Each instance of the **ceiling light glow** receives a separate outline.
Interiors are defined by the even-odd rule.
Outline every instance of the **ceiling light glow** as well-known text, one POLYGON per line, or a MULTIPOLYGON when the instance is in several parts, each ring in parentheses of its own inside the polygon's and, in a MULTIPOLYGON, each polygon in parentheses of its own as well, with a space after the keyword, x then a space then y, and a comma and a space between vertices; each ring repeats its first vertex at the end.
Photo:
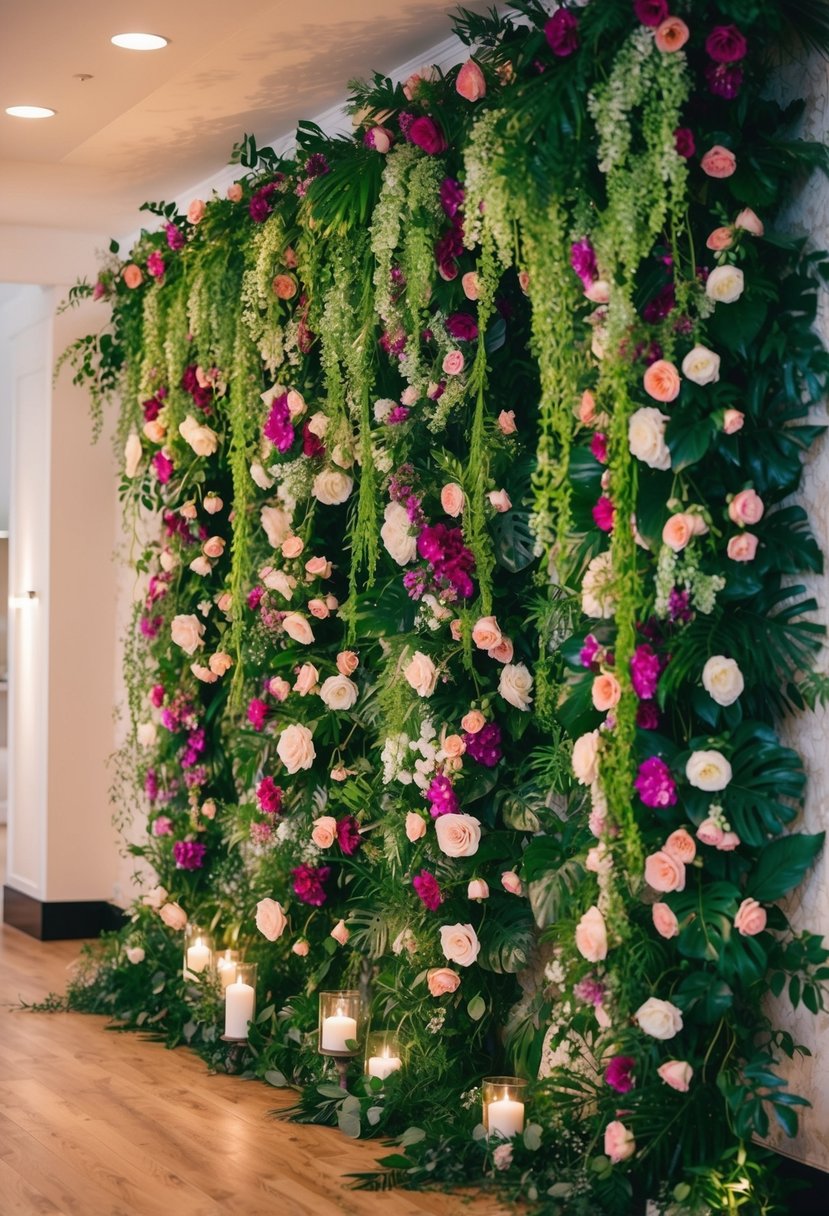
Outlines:
POLYGON ((168 39, 156 34, 134 32, 118 34, 111 38, 112 43, 121 48, 136 51, 151 51, 161 49, 168 45, 168 39))
POLYGON ((48 118, 54 116, 56 111, 50 108, 37 106, 26 105, 6 106, 5 113, 13 117, 31 119, 37 119, 48 118))

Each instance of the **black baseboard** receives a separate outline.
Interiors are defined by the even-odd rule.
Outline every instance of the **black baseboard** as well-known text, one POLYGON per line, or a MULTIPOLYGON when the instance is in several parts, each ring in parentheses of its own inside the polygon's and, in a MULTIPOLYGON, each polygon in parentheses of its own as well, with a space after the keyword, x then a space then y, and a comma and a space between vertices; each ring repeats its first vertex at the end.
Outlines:
POLYGON ((3 919, 5 923, 41 941, 49 941, 97 937, 102 931, 119 929, 125 922, 125 916, 121 909, 104 901, 42 901, 8 886, 3 887, 3 919))
POLYGON ((787 1206, 790 1216, 825 1216, 829 1209, 829 1173, 823 1171, 790 1158, 780 1155, 776 1173, 786 1195, 787 1206))

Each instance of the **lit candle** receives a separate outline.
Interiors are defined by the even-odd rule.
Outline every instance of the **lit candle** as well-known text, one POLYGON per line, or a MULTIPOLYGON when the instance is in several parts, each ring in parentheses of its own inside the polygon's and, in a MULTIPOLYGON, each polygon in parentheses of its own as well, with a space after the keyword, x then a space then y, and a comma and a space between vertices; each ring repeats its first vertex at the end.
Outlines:
POLYGON ((490 1134, 499 1133, 508 1139, 524 1130, 524 1106, 522 1102, 509 1099, 505 1089, 503 1098, 489 1103, 487 1107, 487 1129, 490 1134))
POLYGON ((389 1056, 388 1049, 384 1049, 383 1056, 370 1056, 368 1062, 368 1075, 371 1077, 376 1077, 382 1080, 402 1066, 402 1059, 398 1056, 389 1056))
POLYGON ((193 946, 187 948, 187 969, 192 972, 197 974, 203 972, 209 964, 211 953, 210 948, 204 944, 201 938, 197 938, 193 946))
POLYGON ((326 1017, 323 1022, 321 1041, 321 1050, 338 1053, 352 1054, 347 1044, 349 1040, 355 1040, 357 1033, 357 1023, 355 1019, 345 1015, 339 1009, 337 1015, 326 1017))
POLYGON ((221 987, 223 991, 233 982, 236 976, 236 969, 237 961, 232 950, 227 949, 224 953, 218 956, 217 962, 217 966, 221 987))
POLYGON ((255 1004, 255 989, 241 980, 235 980, 225 988, 226 1011, 225 1016, 225 1034, 228 1038, 247 1039, 249 1023, 253 1020, 255 1004))

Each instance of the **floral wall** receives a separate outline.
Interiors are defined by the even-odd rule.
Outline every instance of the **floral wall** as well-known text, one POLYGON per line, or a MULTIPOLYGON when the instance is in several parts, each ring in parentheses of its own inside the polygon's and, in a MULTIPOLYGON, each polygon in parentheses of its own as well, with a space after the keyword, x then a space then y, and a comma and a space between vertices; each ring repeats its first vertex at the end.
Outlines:
POLYGON ((797 823, 807 789, 803 759, 778 733, 783 717, 824 702, 827 680, 813 670, 824 636, 805 577, 823 570, 809 514, 792 499, 821 428, 810 415, 823 396, 829 361, 814 326, 826 261, 777 223, 796 186, 828 163, 822 142, 797 136, 798 109, 769 99, 779 48, 829 43, 823 8, 761 0, 612 0, 551 6, 526 0, 521 20, 461 13, 454 24, 470 55, 457 69, 351 83, 355 137, 332 138, 302 122, 292 160, 243 137, 232 153, 240 173, 223 198, 145 205, 156 219, 124 257, 115 246, 96 281, 71 292, 112 303, 112 323, 67 351, 99 421, 110 397, 120 395, 121 484, 139 593, 126 635, 125 676, 131 727, 116 764, 114 794, 122 823, 149 808, 147 835, 128 835, 130 854, 158 880, 137 897, 128 929, 104 940, 67 1000, 199 1050, 212 1065, 296 1088, 292 1115, 394 1143, 364 1186, 478 1184, 560 1212, 635 1212, 650 1198, 662 1212, 769 1211, 774 1167, 753 1138, 796 1134, 804 1100, 781 1075, 801 1049, 790 1024, 768 1016, 770 994, 821 1017, 827 956, 813 921, 791 924, 783 903, 820 857, 822 833, 797 823), (210 973, 181 963, 197 933, 258 963, 257 1009, 242 1047, 223 1042, 223 990, 210 973), (355 991, 360 1004, 339 1085, 317 1026, 321 992, 355 991), (393 1038, 398 1067, 384 1077, 362 1072, 363 1015, 393 1038), (488 1074, 529 1083, 500 1133, 486 1099, 488 1074))

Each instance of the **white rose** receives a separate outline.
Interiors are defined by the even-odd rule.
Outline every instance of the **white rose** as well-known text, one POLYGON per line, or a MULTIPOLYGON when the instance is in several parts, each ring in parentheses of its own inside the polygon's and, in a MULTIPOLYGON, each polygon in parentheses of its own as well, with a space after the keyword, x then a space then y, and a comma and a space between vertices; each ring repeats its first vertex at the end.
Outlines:
POLYGON ((186 615, 182 614, 174 617, 171 623, 171 640, 189 655, 193 654, 197 649, 203 645, 204 624, 194 615, 186 615))
POLYGON ((130 434, 126 442, 124 452, 125 467, 124 470, 125 475, 128 479, 132 479, 136 474, 141 463, 143 452, 141 441, 138 435, 133 430, 130 434))
POLYGON ((217 433, 210 428, 201 424, 190 414, 185 419, 179 426, 179 432, 197 456, 204 457, 212 456, 217 449, 219 441, 217 433))
POLYGON ((145 951, 140 945, 126 948, 126 956, 129 962, 134 965, 139 964, 145 960, 145 951))
POLYGON ((686 777, 691 785, 706 792, 714 792, 724 790, 732 778, 732 768, 730 762, 719 751, 713 750, 694 751, 686 763, 686 777))
POLYGON ((309 431, 318 438, 322 439, 325 437, 329 423, 328 417, 322 412, 318 410, 309 420, 307 424, 309 431))
POLYGON ((189 569, 200 577, 205 577, 211 573, 212 565, 209 558, 200 553, 189 565, 189 569))
POLYGON ((579 737, 574 744, 572 756, 572 766, 575 777, 580 784, 591 786, 598 780, 598 757, 600 736, 598 728, 579 737))
POLYGON ((334 710, 348 710, 352 708, 358 697, 358 687, 352 680, 343 675, 328 677, 321 686, 319 694, 321 699, 328 708, 334 710))
POLYGON ((157 736, 157 729, 154 722, 150 721, 141 723, 137 727, 136 734, 138 743, 143 747, 150 747, 155 744, 157 736))
POLYGON ((256 912, 256 925, 258 930, 270 942, 276 941, 283 933, 287 924, 287 919, 279 902, 267 897, 257 903, 256 912))
POLYGON ((645 1001, 643 1005, 635 1012, 634 1017, 643 1032, 659 1040, 666 1040, 672 1038, 683 1029, 682 1012, 670 1002, 652 997, 645 1001))
POLYGON ((314 634, 307 620, 300 613, 289 613, 283 618, 282 625, 284 630, 292 640, 304 645, 310 645, 314 640, 314 634))
POLYGON ((390 502, 384 510, 384 523, 381 529, 381 536, 384 546, 397 564, 406 565, 417 557, 417 539, 412 533, 412 526, 405 507, 397 502, 390 502))
POLYGON ((592 559, 587 568, 582 585, 582 610, 585 615, 594 618, 609 618, 615 613, 616 600, 610 590, 610 584, 612 573, 610 551, 605 551, 592 559))
POLYGON ((403 671, 404 677, 411 687, 422 697, 430 697, 434 692, 437 681, 437 670, 432 660, 420 651, 416 651, 403 671))
POLYGON ((344 503, 351 493, 353 486, 353 479, 338 469, 331 468, 322 470, 315 478, 312 487, 312 493, 317 500, 324 505, 338 505, 344 503))
POLYGON ((683 375, 689 380, 696 384, 702 386, 719 381, 721 359, 719 355, 705 347, 697 345, 684 358, 681 366, 683 375))
POLYGON ((290 602, 297 584, 296 578, 272 567, 266 566, 259 570, 259 577, 267 588, 277 592, 290 602))
POLYGON ((462 966, 470 966, 475 962, 480 951, 480 944, 472 924, 459 924, 442 926, 440 930, 441 945, 445 958, 462 966))
POLYGON ((706 663, 702 672, 702 685, 716 703, 721 706, 729 706, 737 700, 744 690, 744 678, 736 661, 721 655, 714 655, 706 663))
POLYGON ((250 475, 255 484, 262 490, 269 490, 274 484, 274 479, 266 473, 261 463, 257 461, 252 463, 250 467, 250 475))
POLYGON ((533 698, 529 695, 533 684, 533 678, 526 666, 522 663, 514 664, 507 664, 503 667, 500 677, 498 690, 501 696, 510 704, 522 711, 528 711, 533 698))
POLYGON ((481 834, 480 822, 473 816, 463 813, 449 813, 438 817, 435 821, 435 829, 439 847, 445 855, 454 858, 472 856, 478 851, 481 834))
POLYGON ((375 420, 379 423, 384 423, 390 414, 397 406, 397 402, 387 399, 379 399, 374 404, 373 411, 375 420))
POLYGON ((311 768, 316 755, 312 733, 307 727, 301 724, 291 724, 282 731, 279 737, 277 745, 277 753, 285 766, 289 774, 294 774, 298 771, 311 768))
POLYGON ((269 542, 274 549, 279 549, 291 530, 291 516, 281 508, 276 506, 264 506, 260 513, 260 520, 269 542))
POLYGON ((714 269, 708 277, 705 288, 708 298, 719 303, 728 303, 735 302, 742 295, 744 288, 744 275, 742 270, 732 265, 723 265, 714 269))
POLYGON ((630 453, 653 469, 664 471, 670 469, 671 457, 664 438, 665 425, 669 418, 656 407, 641 407, 630 416, 628 427, 628 440, 630 453))

